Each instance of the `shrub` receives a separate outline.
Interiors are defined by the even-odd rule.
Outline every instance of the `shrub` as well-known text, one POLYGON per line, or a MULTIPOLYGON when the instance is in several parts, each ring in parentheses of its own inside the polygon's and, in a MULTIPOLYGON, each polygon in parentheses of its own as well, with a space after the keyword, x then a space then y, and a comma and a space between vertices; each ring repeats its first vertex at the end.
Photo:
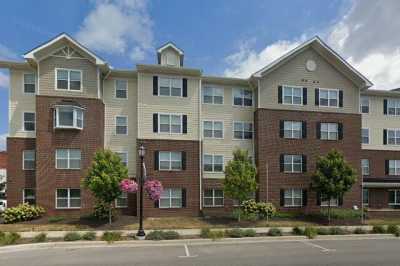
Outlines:
POLYGON ((339 227, 332 227, 331 229, 330 227, 330 231, 329 229, 331 235, 344 235, 350 233, 347 230, 339 227))
POLYGON ((386 233, 385 227, 381 225, 375 225, 374 227, 373 225, 372 233, 377 234, 382 234, 386 233))
MULTIPOLYGON (((331 211, 331 219, 342 220, 361 219, 362 214, 362 210, 344 209, 336 208, 332 208, 331 211)), ((320 211, 320 217, 327 219, 328 217, 328 209, 325 208, 320 211)))
POLYGON ((85 240, 92 241, 96 239, 96 233, 94 232, 84 232, 86 233, 82 234, 82 239, 85 240))
POLYGON ((317 232, 318 233, 316 228, 312 227, 306 227, 304 231, 304 235, 308 237, 309 239, 313 239, 317 236, 317 232))
POLYGON ((0 239, 0 245, 11 245, 16 243, 21 237, 18 233, 12 232, 10 233, 5 233, 1 234, 0 239))
POLYGON ((387 233, 389 233, 395 235, 398 233, 400 233, 400 229, 398 225, 389 225, 387 229, 387 233))
POLYGON ((284 219, 292 219, 297 218, 301 216, 301 213, 297 212, 276 212, 274 216, 275 218, 284 219))
POLYGON ((243 237, 243 230, 239 229, 233 229, 229 230, 225 230, 225 235, 232 238, 239 238, 243 237))
POLYGON ((179 233, 175 231, 166 231, 156 230, 147 234, 145 238, 147 240, 164 240, 179 239, 179 233))
POLYGON ((317 234, 320 235, 330 235, 331 233, 330 229, 328 228, 322 227, 320 227, 315 230, 317 230, 317 234))
POLYGON ((0 239, 4 238, 5 234, 4 232, 0 231, 0 239))
POLYGON ((51 223, 56 223, 64 220, 65 218, 61 216, 52 216, 48 218, 48 222, 51 223))
POLYGON ((9 208, 8 208, 3 212, 2 216, 4 220, 4 223, 13 223, 32 220, 38 218, 43 215, 45 211, 42 207, 38 206, 30 205, 26 203, 24 203, 15 207, 9 208))
POLYGON ((247 230, 243 230, 243 236, 246 237, 255 237, 256 235, 256 231, 253 229, 245 229, 247 230))
MULTIPOLYGON (((110 208, 109 205, 101 201, 96 201, 96 202, 94 206, 94 210, 91 216, 98 220, 102 221, 110 219, 109 218, 109 212, 110 208)), ((114 219, 115 217, 115 210, 113 209, 111 209, 111 219, 114 219)))
POLYGON ((276 213, 276 209, 272 203, 258 202, 254 201, 256 200, 250 199, 252 200, 247 200, 241 203, 241 209, 244 217, 250 217, 258 219, 264 219, 269 217, 273 217, 276 213))
POLYGON ((45 233, 41 233, 37 235, 32 239, 32 242, 36 243, 45 242, 47 239, 47 234, 45 233))
POLYGON ((76 241, 81 240, 81 235, 79 233, 75 232, 69 232, 65 234, 64 237, 64 241, 76 241))
POLYGON ((354 234, 367 234, 367 230, 364 229, 359 227, 360 228, 356 228, 354 231, 354 234))
POLYGON ((200 233, 200 237, 203 238, 209 238, 210 228, 202 228, 200 233))
POLYGON ((394 234, 396 237, 400 237, 400 231, 399 231, 394 234))
POLYGON ((296 226, 296 228, 295 226, 292 230, 292 234, 295 235, 302 235, 304 234, 304 230, 301 228, 296 226))
POLYGON ((179 233, 175 231, 166 231, 162 232, 162 235, 165 240, 179 239, 180 237, 179 233))
POLYGON ((214 241, 218 239, 224 238, 225 236, 225 232, 221 230, 217 230, 213 231, 210 231, 208 235, 208 237, 214 241))
POLYGON ((270 230, 269 228, 268 235, 269 236, 282 236, 282 231, 278 228, 271 228, 270 230))
POLYGON ((119 232, 105 231, 107 232, 104 232, 101 238, 102 240, 107 242, 110 243, 117 241, 120 241, 122 237, 121 233, 119 232))

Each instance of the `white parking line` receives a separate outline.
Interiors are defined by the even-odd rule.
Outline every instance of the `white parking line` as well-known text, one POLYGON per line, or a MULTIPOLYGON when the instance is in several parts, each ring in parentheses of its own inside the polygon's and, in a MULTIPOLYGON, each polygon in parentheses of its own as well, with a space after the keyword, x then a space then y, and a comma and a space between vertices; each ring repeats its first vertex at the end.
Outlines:
POLYGON ((319 249, 323 252, 325 253, 337 251, 334 249, 328 249, 324 247, 313 243, 308 241, 298 241, 306 245, 308 245, 319 249))
POLYGON ((179 256, 179 258, 191 258, 199 256, 197 255, 190 255, 190 254, 187 244, 184 244, 185 254, 185 256, 179 256))

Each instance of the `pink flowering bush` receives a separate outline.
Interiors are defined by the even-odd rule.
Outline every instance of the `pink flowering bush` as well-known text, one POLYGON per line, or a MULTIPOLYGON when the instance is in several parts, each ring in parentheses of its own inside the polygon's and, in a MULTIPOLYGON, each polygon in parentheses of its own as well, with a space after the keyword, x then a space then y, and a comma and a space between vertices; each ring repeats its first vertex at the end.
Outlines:
POLYGON ((144 184, 144 187, 149 196, 151 200, 156 201, 160 199, 163 188, 161 182, 153 179, 154 180, 146 180, 144 184))
POLYGON ((138 184, 133 180, 127 179, 123 179, 120 183, 120 187, 123 192, 132 193, 133 193, 137 192, 138 188, 138 184))

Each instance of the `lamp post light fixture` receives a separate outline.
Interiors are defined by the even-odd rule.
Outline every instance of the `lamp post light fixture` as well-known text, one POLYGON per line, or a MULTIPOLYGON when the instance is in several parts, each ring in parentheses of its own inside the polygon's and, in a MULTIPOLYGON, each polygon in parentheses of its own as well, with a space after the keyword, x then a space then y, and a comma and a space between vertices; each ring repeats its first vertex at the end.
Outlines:
POLYGON ((139 202, 140 200, 139 213, 139 228, 137 234, 138 239, 144 239, 145 235, 145 233, 143 227, 143 190, 144 176, 143 171, 144 165, 145 147, 141 144, 138 151, 141 163, 140 168, 140 176, 139 180, 140 192, 140 197, 139 202))

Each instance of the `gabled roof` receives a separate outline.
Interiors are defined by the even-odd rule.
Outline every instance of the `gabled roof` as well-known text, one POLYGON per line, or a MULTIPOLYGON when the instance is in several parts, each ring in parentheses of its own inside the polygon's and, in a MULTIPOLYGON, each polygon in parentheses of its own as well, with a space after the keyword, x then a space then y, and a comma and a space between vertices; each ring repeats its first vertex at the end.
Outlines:
POLYGON ((263 76, 277 67, 282 64, 283 64, 289 60, 309 47, 316 47, 326 52, 326 55, 336 60, 340 66, 342 66, 346 69, 362 82, 365 88, 369 87, 374 84, 371 82, 344 59, 330 47, 325 43, 317 36, 315 36, 277 59, 272 62, 263 68, 252 75, 252 77, 258 78, 263 76))
POLYGON ((168 48, 171 48, 175 50, 182 56, 184 55, 184 54, 183 50, 182 50, 176 46, 173 42, 167 42, 167 43, 163 45, 157 49, 157 53, 161 53, 164 50, 168 48))
POLYGON ((90 51, 90 50, 80 43, 67 34, 66 33, 62 33, 50 40, 38 46, 24 54, 24 58, 27 59, 36 59, 35 57, 35 53, 56 43, 64 39, 68 40, 70 42, 95 59, 95 63, 98 65, 106 65, 107 63, 101 58, 95 54, 90 51))

